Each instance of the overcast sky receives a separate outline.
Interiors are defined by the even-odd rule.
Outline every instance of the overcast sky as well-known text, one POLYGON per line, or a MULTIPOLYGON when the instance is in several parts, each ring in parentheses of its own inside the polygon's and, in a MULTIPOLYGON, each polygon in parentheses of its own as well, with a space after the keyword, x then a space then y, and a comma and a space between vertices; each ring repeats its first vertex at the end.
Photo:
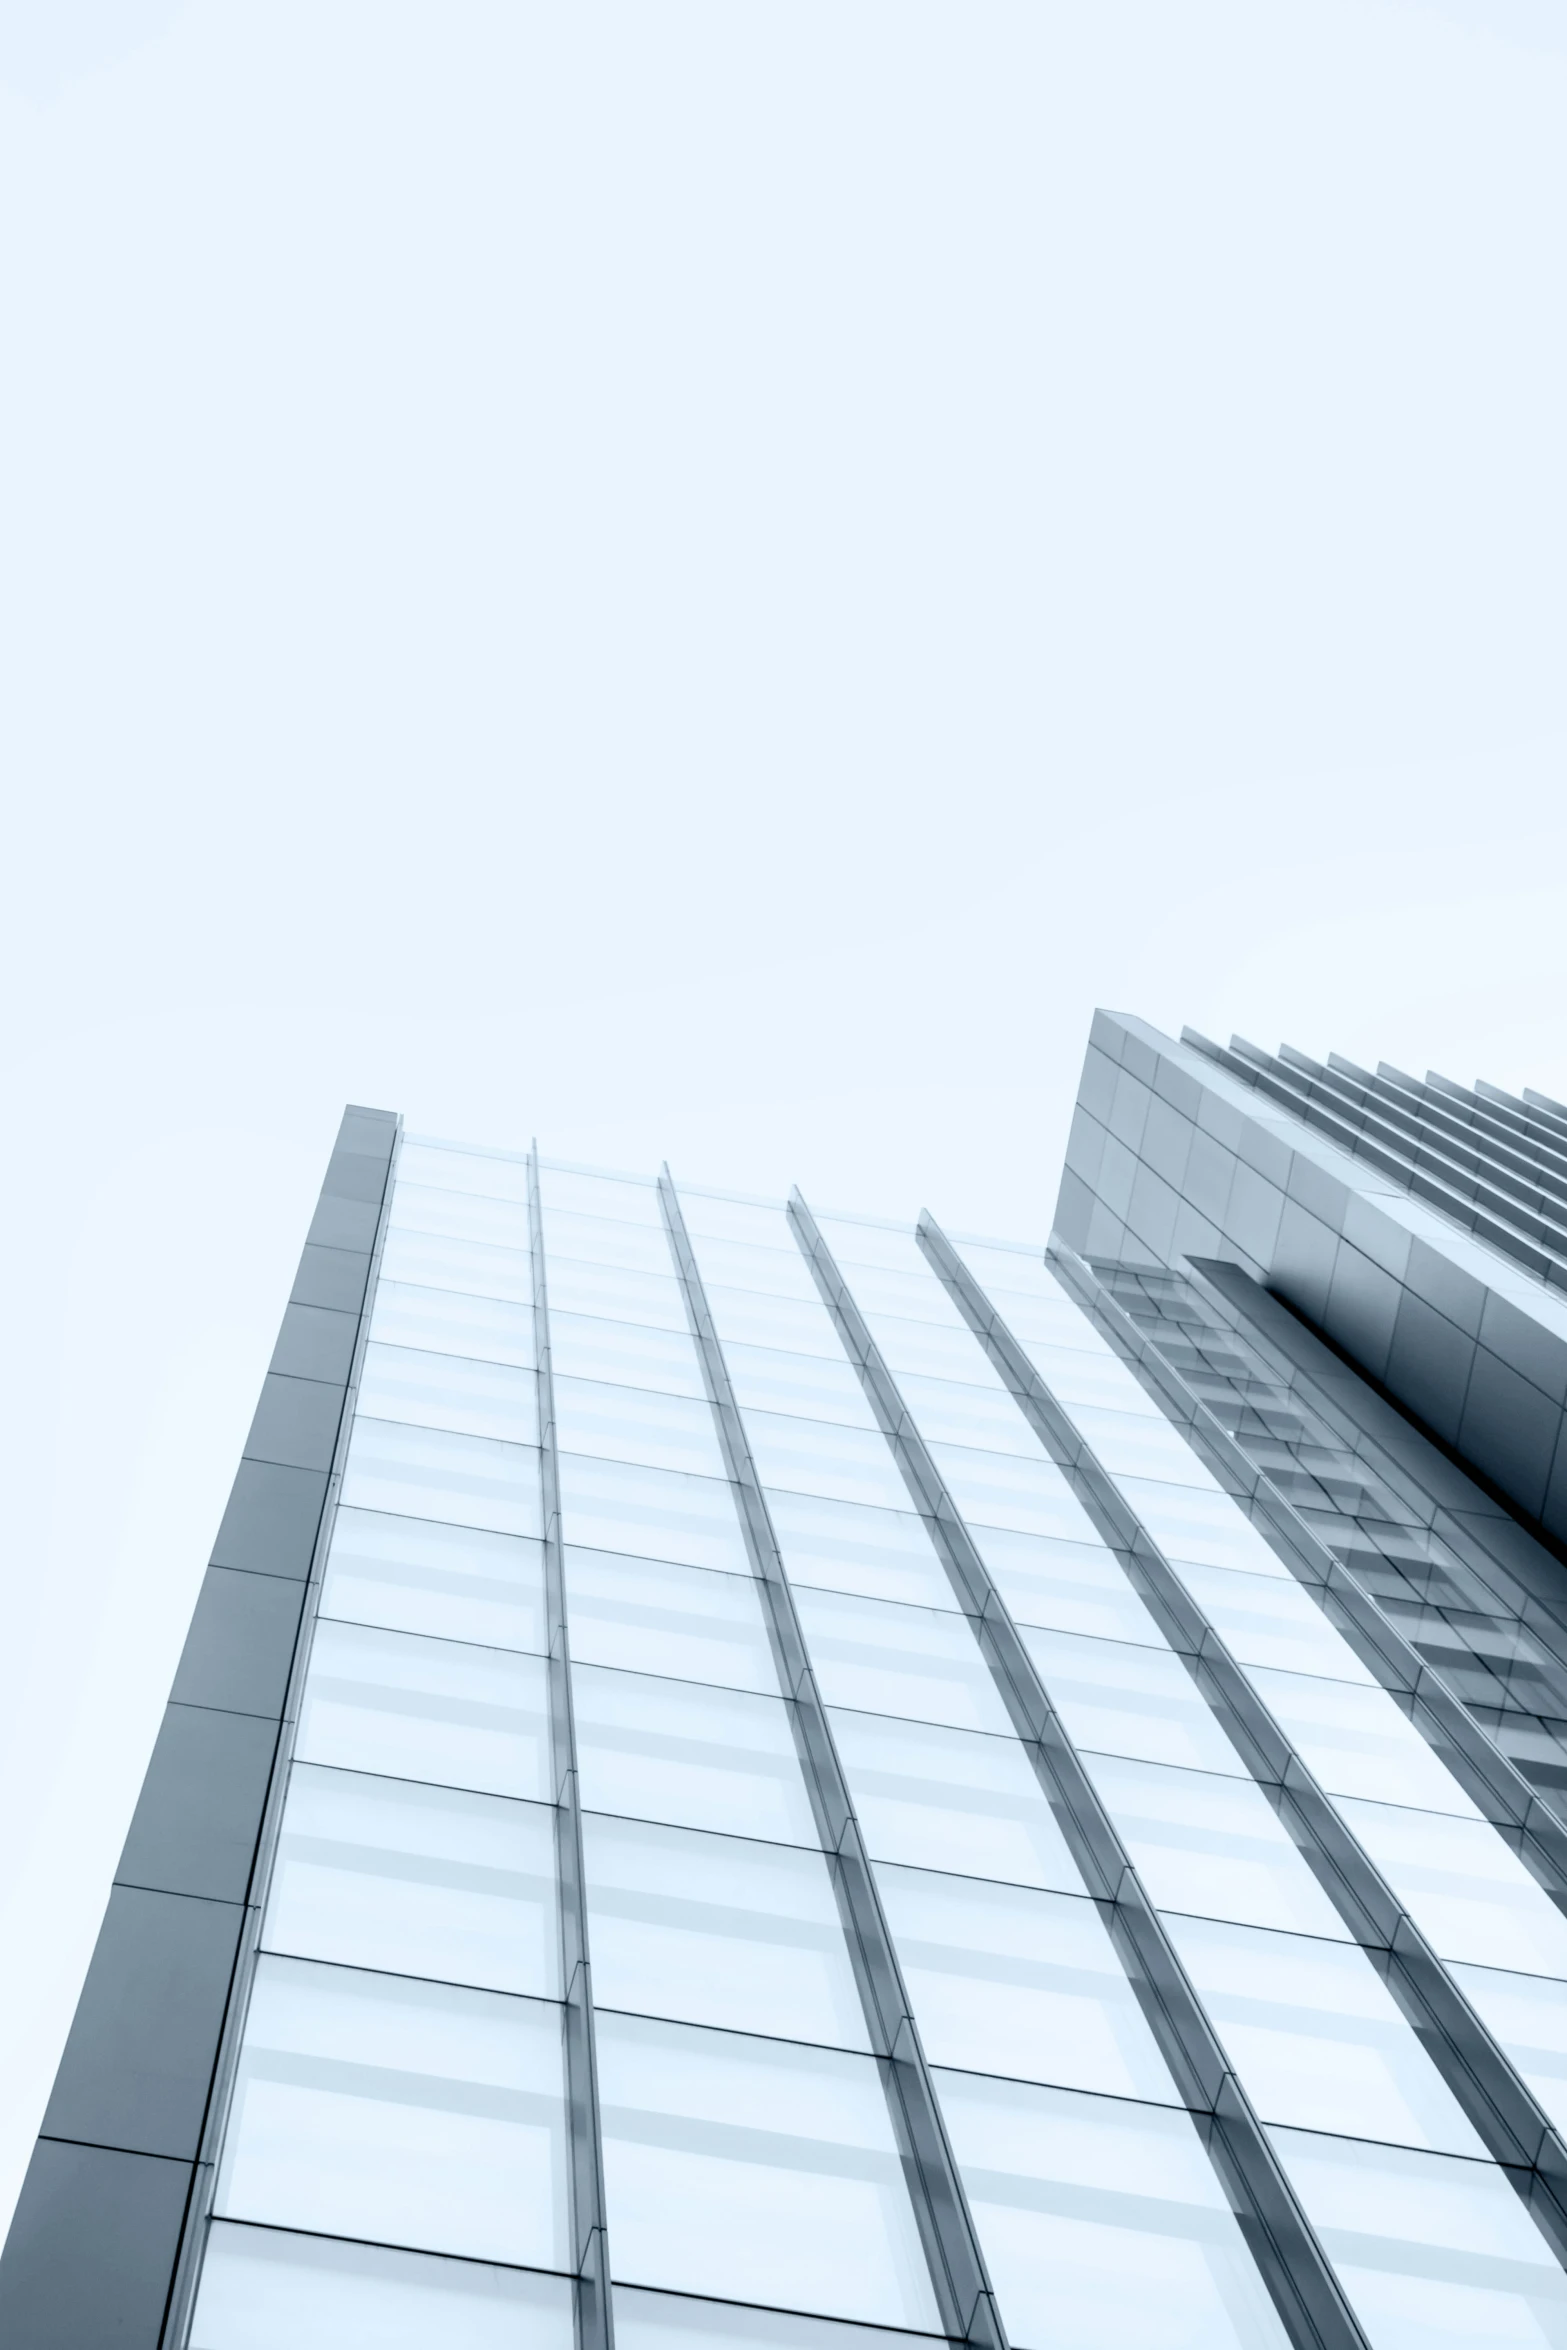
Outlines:
POLYGON ((342 1102, 402 1109, 412 1127, 737 1186, 1042 1235, 1092 1005, 1564 1093, 1567 60, 1557 0, 593 0, 0 0, 0 756, 7 781, 3 1192, 12 1252, 0 1712, 0 2222, 29 2148, 342 1102))

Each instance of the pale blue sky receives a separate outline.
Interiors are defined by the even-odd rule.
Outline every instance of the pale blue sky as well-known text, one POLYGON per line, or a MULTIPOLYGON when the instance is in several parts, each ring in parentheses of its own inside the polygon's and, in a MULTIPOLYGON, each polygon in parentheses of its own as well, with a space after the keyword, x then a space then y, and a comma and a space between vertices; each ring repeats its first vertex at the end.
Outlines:
POLYGON ((0 0, 1 757, 9 781, 4 1196, 17 1265, 4 1414, 11 1541, 0 1607, 0 2213, 30 2141, 340 1104, 356 1097, 442 1132, 734 1184, 1021 1233, 1043 1230, 1091 1005, 1567 1092, 1563 637, 1567 533, 1567 51, 1554 5, 1484 0, 746 0, 425 0, 0 0))

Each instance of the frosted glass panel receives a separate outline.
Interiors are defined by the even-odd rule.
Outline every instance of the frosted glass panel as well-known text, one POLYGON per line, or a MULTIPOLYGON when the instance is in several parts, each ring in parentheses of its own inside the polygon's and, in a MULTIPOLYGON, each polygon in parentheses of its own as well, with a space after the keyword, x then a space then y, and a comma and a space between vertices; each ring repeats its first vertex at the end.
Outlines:
POLYGON ((302 1760, 520 1797, 550 1799, 546 1666, 544 1659, 324 1621, 317 1626, 303 1700, 297 1751, 302 1760))
POLYGON ((1491 1823, 1400 1808, 1392 1803, 1343 1801, 1337 1808, 1442 1958, 1567 1977, 1567 1919, 1491 1823))
POLYGON ((830 1496, 848 1502, 899 1510, 907 1506, 908 1492, 886 1440, 880 1432, 765 1411, 747 1413, 746 1430, 759 1480, 765 1485, 803 1494, 830 1496))
POLYGON ((393 1228, 385 1235, 380 1278, 444 1290, 468 1292, 483 1297, 531 1306, 533 1295, 532 1257, 521 1247, 507 1248, 476 1241, 393 1228))
POLYGON ((595 1995, 598 2006, 849 2048, 867 2048, 866 2027, 827 1861, 820 1853, 642 1823, 608 1820, 589 1814, 584 1821, 595 1995))
POLYGON ((542 1543, 493 1532, 341 1507, 336 1516, 321 1605, 325 1615, 453 1640, 543 1652, 546 1646, 542 1543))
POLYGON ((977 1526, 989 1525, 1090 1542, 1097 1538, 1097 1531, 1060 1468, 1041 1453, 1036 1459, 976 1451, 945 1444, 931 1445, 932 1455, 962 1516, 977 1526))
POLYGON ((828 1704, 945 1723, 960 1728, 1009 1731, 1010 1720, 966 1618, 955 1614, 872 1601, 797 1586, 796 1605, 821 1692, 828 1704))
POLYGON ((529 1245, 528 1213, 525 1200, 513 1200, 413 1181, 400 1164, 389 1219, 390 1228, 474 1240, 516 1250, 526 1250, 529 1245))
POLYGON ((669 1559, 689 1564, 748 1574, 750 1567, 731 1486, 717 1478, 682 1474, 562 1452, 559 1463, 563 1528, 567 1539, 580 1546, 669 1559))
POLYGON ((325 1961, 548 1997, 560 1996, 554 1812, 550 1807, 299 1764, 291 1777, 263 1932, 265 1948, 325 1961))
POLYGON ((741 1343, 725 1344, 725 1358, 736 1400, 743 1409, 791 1413, 875 1431, 878 1424, 857 1375, 848 1362, 741 1343))
POLYGON ((1164 1636, 1114 1553, 1098 1542, 1060 1540, 987 1528, 978 1537, 983 1560, 1007 1608, 1018 1623, 1159 1647, 1167 1646, 1164 1636))
POLYGON ((1077 1638, 1068 1634, 1025 1628, 1021 1635, 1070 1736, 1080 1746, 1131 1757, 1241 1775, 1244 1766, 1180 1660, 1174 1654, 1117 1642, 1077 1638))
POLYGON ((526 1159, 467 1149, 425 1139, 405 1138, 397 1163, 397 1180, 525 1203, 528 1195, 526 1159))
POLYGON ((189 2350, 433 2350, 573 2350, 572 2287, 566 2278, 218 2221, 209 2236, 189 2350))
POLYGON ((568 2239, 561 2010, 550 2004, 276 1958, 262 1958, 255 1977, 217 2196, 220 2216, 551 2268, 566 2264, 568 2239))
POLYGON ((1349 1931, 1261 1789, 1250 1779, 1194 1771, 1088 1752, 1083 1761, 1156 1907, 1345 1940, 1349 1931))
POLYGON ((1476 1807, 1392 1697, 1380 1688, 1356 1687, 1282 1671, 1247 1668, 1247 1676, 1325 1790, 1333 1795, 1366 1796, 1476 1819, 1476 1807))
POLYGON ((767 1495, 769 1513, 787 1572, 795 1582, 872 1597, 955 1610, 958 1602, 922 1521, 910 1511, 883 1509, 774 1490, 767 1495))
POLYGON ((355 1410, 368 1418, 411 1422, 428 1427, 534 1445, 538 1438, 537 1377, 533 1371, 434 1351, 375 1343, 367 1347, 355 1410))
POLYGON ((879 2322, 935 2328, 938 2315, 877 2067, 866 2057, 603 2014, 598 2039, 609 2235, 617 2275, 625 2280, 730 2298, 745 2294, 772 2304, 879 2322))
POLYGON ((598 1316, 561 1311, 552 1296, 550 1316, 551 1356, 556 1374, 618 1383, 703 1400, 706 1393, 699 1359, 688 1329, 663 1329, 636 1322, 621 1322, 598 1316))
POLYGON ((392 1280, 383 1275, 377 1286, 369 1335, 375 1341, 524 1367, 534 1363, 534 1318, 531 1302, 511 1303, 491 1300, 463 1292, 426 1288, 392 1280))
POLYGON ((705 1400, 601 1381, 558 1375, 554 1382, 557 1441, 563 1451, 723 1477, 724 1465, 712 1409, 705 1400))

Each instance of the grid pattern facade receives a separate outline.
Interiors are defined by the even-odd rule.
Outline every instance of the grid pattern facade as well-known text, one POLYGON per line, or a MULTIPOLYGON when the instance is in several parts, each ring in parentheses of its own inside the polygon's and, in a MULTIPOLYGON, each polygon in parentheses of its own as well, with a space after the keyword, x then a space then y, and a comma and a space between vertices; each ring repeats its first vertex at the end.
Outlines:
POLYGON ((744 2344, 835 2350, 946 2340, 1026 2350, 1566 2341, 1567 1948, 1548 1769, 1528 1779, 1507 1692, 1530 1692, 1524 1605, 1473 1606, 1472 1562, 1278 1370, 1227 1329, 1219 1292, 1044 1253, 455 1147, 407 1141, 400 1152, 267 1856, 240 1969, 171 2341, 203 2350, 744 2344))

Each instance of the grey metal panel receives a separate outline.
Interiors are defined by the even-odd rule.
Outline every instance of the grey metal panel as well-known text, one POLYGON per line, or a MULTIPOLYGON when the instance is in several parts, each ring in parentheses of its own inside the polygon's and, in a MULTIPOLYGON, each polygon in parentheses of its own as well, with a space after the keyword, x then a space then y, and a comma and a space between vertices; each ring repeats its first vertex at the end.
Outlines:
POLYGON ((293 1302, 352 1312, 357 1316, 362 1306, 372 1258, 369 1251, 306 1245, 290 1296, 293 1302))
POLYGON ((116 1881, 221 1901, 243 1901, 249 1886, 259 1828, 278 1738, 278 1720, 173 1703, 167 1707, 121 1858, 116 1881))
POLYGON ((345 1390, 343 1384, 282 1375, 270 1370, 265 1380, 245 1448, 245 1458, 324 1472, 330 1467, 342 1411, 345 1390))
POLYGON ((1561 1410, 1533 1384, 1480 1344, 1475 1347, 1456 1444, 1461 1454, 1487 1464, 1487 1471, 1536 1519, 1543 1515, 1552 1453, 1561 1422, 1561 1410))
POLYGON ((326 1193, 320 1200, 308 1231, 308 1243, 329 1248, 369 1252, 374 1244, 379 1221, 379 1206, 375 1202, 342 1198, 326 1193))
POLYGON ((286 1691, 303 1604, 304 1584, 296 1579, 208 1566, 171 1694, 174 1703, 279 1718, 286 1691))
POLYGON ((613 2350, 614 2324, 592 1986, 587 1890, 565 1580, 545 1237, 537 1145, 526 1162, 543 1491, 544 1561, 549 1637, 548 1667, 551 1750, 559 1892, 568 2123, 568 2154, 575 2325, 578 2350, 613 2350))
POLYGON ((1411 1290, 1402 1295, 1387 1362, 1386 1383, 1412 1411, 1446 1441, 1456 1444, 1476 1343, 1411 1290))
POLYGON ((243 1914, 240 1906, 117 1885, 113 1890, 43 2122, 45 2136, 194 2161, 198 2149, 243 1914))
POLYGON ((291 1376, 345 1383, 350 1371, 359 1326, 357 1314, 331 1308, 295 1303, 288 1306, 272 1359, 272 1369, 291 1376))
POLYGON ((0 2263, 0 2340, 8 2350, 157 2350, 192 2177, 190 2164, 41 2137, 34 2151, 0 2263))
MULTIPOLYGON (((792 1195, 790 1221, 915 1503, 926 1522, 1001 1697, 1092 1894, 1096 1897, 1164 2057, 1190 2108, 1204 2117, 1209 2148, 1291 2341, 1303 2350, 1365 2350, 1365 2339, 1248 2098, 1235 2075, 1165 1930, 928 1449, 803 1198, 792 1195)), ((958 1262, 945 1237, 924 1217, 919 1238, 941 1277, 958 1262)), ((979 1318, 986 1333, 995 1319, 987 1305, 979 1318)))
POLYGON ((829 1858, 872 2047, 880 2062, 943 2323, 952 2338, 991 2350, 1005 2350, 1005 2331, 947 2133, 894 1946, 804 1635, 675 1186, 666 1165, 659 1182, 660 1203, 705 1375, 729 1478, 737 1487, 748 1554, 761 1589, 776 1662, 821 1840, 829 1858))
POLYGON ((327 1489, 327 1474, 280 1464, 242 1460, 212 1553, 213 1563, 241 1570, 302 1580, 308 1576, 327 1489))

